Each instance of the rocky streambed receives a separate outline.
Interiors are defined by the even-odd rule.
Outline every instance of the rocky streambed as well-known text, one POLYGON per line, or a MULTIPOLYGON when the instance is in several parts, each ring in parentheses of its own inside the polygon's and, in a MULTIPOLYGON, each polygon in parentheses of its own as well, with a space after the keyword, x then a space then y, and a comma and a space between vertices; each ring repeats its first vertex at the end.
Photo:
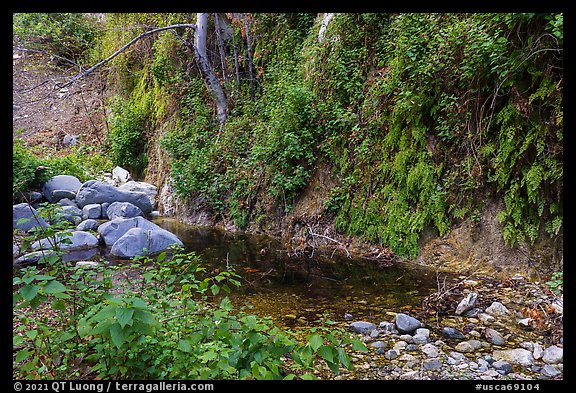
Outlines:
POLYGON ((424 300, 425 308, 416 316, 400 313, 389 312, 386 320, 357 320, 350 314, 343 315, 339 323, 358 335, 370 350, 366 353, 353 354, 354 371, 343 370, 335 379, 431 380, 440 379, 491 380, 526 380, 563 379, 563 297, 551 292, 544 283, 530 281, 518 275, 507 281, 498 281, 475 279, 462 280, 446 297, 462 299, 448 306, 440 301, 437 293, 424 300))

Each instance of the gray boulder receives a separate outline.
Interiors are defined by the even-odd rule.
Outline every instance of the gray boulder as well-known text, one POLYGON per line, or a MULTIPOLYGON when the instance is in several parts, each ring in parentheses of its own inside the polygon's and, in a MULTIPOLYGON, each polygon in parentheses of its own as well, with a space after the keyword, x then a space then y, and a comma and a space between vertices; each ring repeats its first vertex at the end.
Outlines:
POLYGON ((43 186, 42 191, 45 198, 51 203, 54 203, 61 199, 65 197, 61 196, 58 200, 54 193, 55 191, 60 190, 66 190, 76 194, 82 185, 82 183, 76 177, 69 175, 57 175, 48 180, 43 186))
POLYGON ((184 245, 175 235, 168 231, 163 229, 148 230, 140 228, 133 228, 129 230, 114 243, 110 252, 113 256, 124 258, 129 258, 142 255, 148 255, 157 253, 167 249, 174 244, 181 246, 184 245))
POLYGON ((358 322, 354 322, 349 325, 350 330, 354 331, 356 333, 368 335, 374 330, 376 329, 376 325, 370 322, 362 321, 356 321, 358 322))
POLYGON ((75 199, 76 193, 76 192, 69 190, 61 190, 57 189, 59 190, 54 190, 52 193, 53 198, 55 201, 59 201, 62 199, 66 199, 64 198, 71 200, 75 199))
POLYGON ((63 220, 65 220, 73 224, 78 225, 82 220, 82 211, 78 207, 72 206, 62 206, 60 210, 56 214, 54 221, 57 222, 63 220))
POLYGON ((52 237, 46 238, 36 241, 31 244, 31 248, 34 250, 51 250, 55 248, 55 244, 60 250, 79 250, 93 248, 98 246, 98 239, 91 233, 83 231, 74 231, 70 232, 58 232, 52 237))
POLYGON ((101 217, 102 216, 102 212, 101 205, 99 204, 87 204, 89 205, 85 205, 82 209, 82 218, 83 220, 90 219, 97 219, 101 217))
POLYGON ((156 206, 156 199, 158 192, 157 187, 149 183, 143 182, 132 181, 128 181, 128 182, 118 187, 119 190, 131 192, 140 192, 146 194, 148 197, 153 208, 156 206))
POLYGON ((395 323, 397 328, 399 332, 404 333, 411 333, 417 329, 423 326, 421 322, 415 318, 403 313, 398 313, 396 316, 395 323))
POLYGON ((60 200, 56 203, 62 206, 71 206, 78 207, 75 201, 75 199, 64 198, 60 200))
POLYGON ((98 226, 100 225, 98 221, 94 219, 87 219, 78 224, 75 230, 82 231, 97 230, 98 226))
POLYGON ((130 173, 126 170, 118 166, 116 166, 112 171, 112 179, 115 185, 120 185, 124 184, 130 180, 131 180, 131 178, 130 173))
POLYGON ((542 360, 546 363, 550 364, 554 364, 563 362, 563 348, 562 348, 555 346, 551 346, 547 348, 546 348, 543 353, 542 360))
POLYGON ((106 183, 94 180, 89 180, 80 187, 76 196, 76 203, 82 208, 89 204, 96 204, 119 202, 129 202, 140 208, 145 215, 152 211, 152 206, 146 194, 138 192, 124 191, 120 190, 116 187, 106 183))
POLYGON ((30 231, 33 227, 40 227, 44 228, 48 227, 48 223, 44 220, 32 206, 27 203, 20 203, 22 204, 13 205, 13 228, 21 230, 26 232, 30 231))
POLYGON ((108 219, 112 220, 119 217, 128 218, 139 216, 141 216, 144 214, 140 208, 129 202, 112 202, 108 207, 106 211, 106 216, 107 214, 108 219))
POLYGON ((123 218, 119 217, 100 225, 97 230, 101 238, 107 246, 111 246, 130 229, 135 228, 141 228, 147 230, 153 230, 162 229, 162 228, 140 216, 130 218, 123 218))

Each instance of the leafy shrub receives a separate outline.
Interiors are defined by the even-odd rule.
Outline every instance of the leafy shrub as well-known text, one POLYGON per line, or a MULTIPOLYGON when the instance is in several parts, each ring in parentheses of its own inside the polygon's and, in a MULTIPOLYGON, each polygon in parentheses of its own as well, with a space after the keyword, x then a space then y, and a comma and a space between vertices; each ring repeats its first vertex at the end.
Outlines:
POLYGON ((147 162, 146 153, 146 140, 144 136, 146 116, 144 111, 138 104, 133 101, 123 101, 118 99, 114 102, 113 109, 114 115, 110 122, 110 131, 108 136, 111 153, 111 159, 114 164, 125 168, 136 174, 141 174, 146 166, 147 162))
POLYGON ((76 59, 84 57, 88 49, 92 48, 96 40, 96 21, 94 17, 88 14, 74 13, 17 13, 13 15, 13 29, 14 35, 30 44, 53 51, 58 55, 68 59, 76 59))
POLYGON ((21 192, 29 190, 34 183, 40 183, 43 179, 37 179, 36 167, 37 168, 42 165, 42 160, 29 151, 20 138, 13 139, 13 148, 12 155, 13 165, 12 169, 13 173, 13 196, 21 192))
MULTIPOLYGON (((15 361, 21 365, 13 369, 16 378, 41 378, 49 375, 56 378, 77 377, 82 368, 88 366, 91 374, 103 378, 143 379, 147 378, 174 379, 290 379, 313 368, 316 361, 324 361, 334 373, 338 373, 340 365, 351 369, 352 365, 344 348, 366 352, 365 344, 334 327, 313 329, 305 342, 299 342, 272 324, 271 320, 234 310, 226 294, 240 283, 233 271, 223 271, 213 276, 208 274, 196 255, 173 250, 171 257, 165 251, 153 259, 148 257, 136 258, 133 264, 122 267, 103 264, 96 268, 66 267, 58 255, 44 258, 47 269, 40 270, 35 266, 23 268, 13 277, 15 317, 20 323, 12 339, 16 354, 15 361), (115 291, 111 291, 112 277, 125 269, 137 269, 139 273, 119 283, 115 291), (49 323, 29 311, 51 306, 55 316, 49 323), (290 352, 294 364, 286 364, 285 357, 290 352)), ((314 376, 304 374, 302 378, 314 376)))

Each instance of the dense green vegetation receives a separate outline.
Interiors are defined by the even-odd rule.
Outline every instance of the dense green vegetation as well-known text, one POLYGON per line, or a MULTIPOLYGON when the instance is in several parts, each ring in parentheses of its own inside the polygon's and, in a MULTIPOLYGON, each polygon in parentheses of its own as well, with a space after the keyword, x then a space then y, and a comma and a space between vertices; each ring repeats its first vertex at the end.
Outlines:
MULTIPOLYGON (((228 116, 224 125, 217 122, 215 105, 190 48, 193 30, 179 29, 146 36, 108 64, 107 80, 114 97, 110 102, 109 132, 101 151, 88 154, 84 145, 64 157, 39 155, 15 137, 13 147, 13 194, 36 187, 51 174, 72 174, 85 181, 117 164, 143 176, 150 163, 150 145, 157 142, 169 157, 169 173, 177 197, 233 222, 240 229, 269 220, 279 220, 292 212, 317 171, 327 167, 335 183, 321 213, 333 221, 338 232, 389 247, 399 256, 416 257, 423 232, 430 228, 441 236, 463 218, 481 222, 483 209, 492 201, 502 201, 503 238, 508 246, 562 235, 563 221, 563 14, 335 14, 320 41, 321 14, 225 14, 219 21, 227 26, 222 58, 211 17, 207 44, 211 62, 227 96, 228 116)), ((301 377, 321 361, 337 374, 339 366, 351 367, 347 350, 364 350, 364 346, 333 327, 314 327, 303 341, 244 310, 234 310, 224 294, 238 283, 232 270, 209 276, 196 256, 174 250, 174 255, 134 261, 133 266, 66 267, 58 255, 46 257, 44 268, 26 267, 14 273, 14 305, 19 323, 14 339, 17 378, 51 377, 65 379, 83 376, 114 378, 236 378, 273 379, 301 377), (145 269, 137 276, 112 290, 112 277, 125 269, 145 269), (51 318, 30 311, 48 308, 55 312, 51 318)), ((102 27, 94 18, 75 14, 14 14, 14 32, 21 41, 87 66, 114 53, 121 45, 154 26, 196 22, 193 14, 109 14, 102 27)), ((555 291, 563 286, 560 272, 548 282, 555 291)), ((53 236, 58 228, 49 228, 35 236, 53 236)))
MULTIPOLYGON (((311 372, 321 361, 334 373, 339 374, 339 367, 352 368, 348 351, 367 351, 365 345, 340 328, 333 327, 330 320, 321 321, 302 336, 280 330, 267 318, 260 318, 241 310, 235 310, 227 296, 234 286, 240 286, 239 277, 230 269, 213 275, 205 271, 201 260, 193 254, 174 249, 170 254, 164 252, 153 259, 149 257, 135 258, 131 264, 117 265, 103 263, 96 267, 77 265, 71 268, 59 254, 43 256, 42 264, 16 269, 13 277, 15 320, 13 343, 15 351, 14 378, 21 379, 123 378, 127 379, 316 379, 311 372)), ((24 248, 37 238, 52 237, 74 229, 64 221, 57 226, 52 226, 24 239, 24 248)), ((54 208, 45 207, 38 210, 44 216, 54 215, 54 208)))
MULTIPOLYGON (((231 109, 223 129, 215 119, 213 105, 200 74, 190 69, 193 59, 179 40, 166 33, 128 53, 115 77, 125 81, 125 99, 132 103, 155 102, 143 112, 152 130, 170 114, 172 122, 160 143, 171 156, 170 169, 175 190, 180 198, 200 197, 214 214, 227 216, 241 229, 262 217, 255 204, 258 198, 271 198, 283 215, 291 210, 319 163, 328 165, 338 182, 326 204, 326 213, 333 215, 338 231, 391 247, 398 255, 417 256, 419 238, 426 227, 443 235, 457 220, 468 217, 478 221, 487 200, 502 199, 505 206, 499 216, 504 225, 503 237, 509 246, 525 240, 534 242, 541 236, 558 236, 562 226, 562 146, 563 120, 562 97, 562 14, 336 14, 320 43, 318 37, 320 19, 310 14, 254 14, 249 25, 255 81, 251 84, 246 56, 240 60, 238 84, 229 65, 226 87, 231 109)), ((111 17, 113 27, 133 22, 162 25, 195 21, 185 14, 154 15, 140 14, 111 17)), ((246 53, 247 35, 241 18, 233 18, 234 42, 239 53, 246 53)), ((133 134, 120 128, 113 136, 119 146, 133 134)), ((129 154, 140 154, 141 148, 129 154)))
POLYGON ((96 151, 94 147, 86 146, 81 146, 70 149, 70 152, 66 156, 61 156, 46 154, 40 154, 33 149, 28 148, 21 139, 17 138, 13 140, 13 151, 12 156, 13 164, 12 168, 13 174, 13 195, 16 196, 21 192, 26 191, 33 188, 37 188, 51 177, 58 175, 70 175, 75 176, 82 182, 93 179, 104 173, 110 173, 113 167, 112 162, 104 153, 96 151), (44 167, 45 170, 38 171, 35 169, 44 167))

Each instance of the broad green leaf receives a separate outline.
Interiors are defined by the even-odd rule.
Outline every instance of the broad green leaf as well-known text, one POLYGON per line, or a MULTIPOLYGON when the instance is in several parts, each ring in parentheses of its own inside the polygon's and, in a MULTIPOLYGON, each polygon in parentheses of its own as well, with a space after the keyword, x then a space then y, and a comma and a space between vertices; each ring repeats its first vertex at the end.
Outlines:
POLYGON ((191 352, 191 347, 190 342, 186 340, 180 339, 179 341, 178 348, 184 352, 188 353, 191 352))
POLYGON ((200 356, 200 358, 203 362, 207 362, 211 360, 213 360, 217 358, 217 353, 211 350, 209 350, 200 356))
POLYGON ((23 287, 19 290, 25 300, 30 301, 35 298, 40 288, 38 285, 28 285, 23 287))
POLYGON ((148 305, 143 299, 139 298, 132 298, 131 301, 131 303, 134 308, 147 310, 148 309, 148 305))
POLYGON ((31 354, 30 350, 24 349, 18 352, 15 359, 16 362, 21 362, 27 359, 31 354))
POLYGON ((320 346, 318 350, 318 355, 328 362, 334 362, 334 351, 333 347, 327 346, 320 346))
POLYGON ((28 330, 30 331, 26 331, 25 333, 27 337, 33 340, 37 337, 38 331, 36 330, 28 330))
POLYGON ((349 357, 343 348, 338 348, 337 350, 338 354, 338 358, 343 366, 347 368, 347 369, 351 369, 352 367, 352 365, 349 357))
POLYGON ((126 333, 122 327, 117 323, 114 323, 110 328, 110 334, 112 341, 116 346, 116 347, 120 348, 122 345, 126 340, 126 333))
POLYGON ((19 335, 13 335, 13 346, 17 346, 21 344, 24 340, 24 337, 23 337, 19 335))
POLYGON ((58 281, 54 280, 53 280, 44 286, 43 291, 46 294, 55 294, 65 292, 67 289, 63 284, 58 281))
POLYGON ((115 316, 116 306, 114 305, 107 305, 102 308, 97 314, 92 317, 93 322, 99 322, 104 320, 115 316))
POLYGON ((46 280, 46 281, 50 280, 54 280, 55 278, 54 276, 42 275, 36 275, 33 277, 37 280, 41 281, 46 280))
POLYGON ((216 296, 220 291, 220 287, 218 285, 214 284, 211 287, 211 291, 214 296, 216 296))
POLYGON ((313 351, 316 352, 317 349, 321 346, 322 346, 324 340, 323 339, 319 334, 315 334, 311 336, 310 336, 308 340, 310 346, 313 351))
POLYGON ((361 341, 355 338, 352 341, 352 350, 356 351, 365 352, 368 350, 365 344, 361 341))
POLYGON ((134 309, 132 308, 117 308, 116 311, 115 315, 118 322, 123 329, 126 325, 132 325, 132 318, 134 313, 134 309))
POLYGON ((318 379, 315 375, 311 374, 304 374, 299 377, 303 380, 316 380, 318 379))
POLYGON ((134 309, 134 314, 133 319, 138 320, 145 324, 152 326, 156 326, 158 324, 157 323, 152 313, 146 310, 138 309, 134 309))

